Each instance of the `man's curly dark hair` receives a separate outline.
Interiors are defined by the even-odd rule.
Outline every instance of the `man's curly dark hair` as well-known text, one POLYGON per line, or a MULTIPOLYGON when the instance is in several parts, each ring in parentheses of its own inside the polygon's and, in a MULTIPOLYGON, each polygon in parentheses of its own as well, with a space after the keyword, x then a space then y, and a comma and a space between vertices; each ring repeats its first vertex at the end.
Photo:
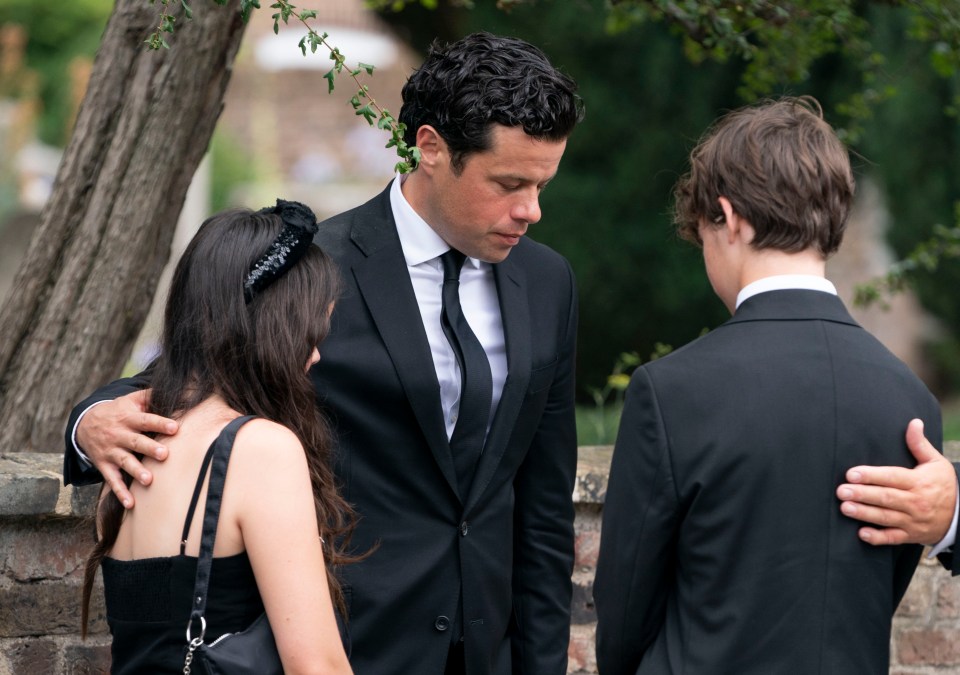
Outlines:
POLYGON ((489 149, 491 124, 523 128, 525 133, 539 140, 560 141, 566 139, 583 116, 583 102, 576 93, 576 82, 552 66, 541 50, 522 40, 479 32, 450 44, 433 43, 424 63, 411 76, 402 89, 403 103, 398 120, 406 125, 404 141, 411 146, 415 145, 417 130, 424 125, 433 126, 449 146, 453 171, 459 173, 468 154, 489 149))

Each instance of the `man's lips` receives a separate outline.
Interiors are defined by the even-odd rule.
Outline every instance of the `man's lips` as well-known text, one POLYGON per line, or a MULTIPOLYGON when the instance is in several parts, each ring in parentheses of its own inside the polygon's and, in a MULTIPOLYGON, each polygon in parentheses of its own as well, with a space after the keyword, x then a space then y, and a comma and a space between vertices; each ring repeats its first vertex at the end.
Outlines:
POLYGON ((510 245, 514 245, 518 243, 520 238, 525 234, 524 232, 516 233, 507 233, 499 232, 495 234, 502 240, 510 245))

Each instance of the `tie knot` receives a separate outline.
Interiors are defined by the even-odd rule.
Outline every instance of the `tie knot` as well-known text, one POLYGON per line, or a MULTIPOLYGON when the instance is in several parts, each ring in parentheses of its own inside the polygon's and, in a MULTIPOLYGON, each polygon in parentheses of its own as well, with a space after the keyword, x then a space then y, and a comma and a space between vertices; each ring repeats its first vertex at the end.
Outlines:
POLYGON ((466 257, 464 254, 457 250, 451 248, 440 256, 444 274, 444 281, 459 280, 460 272, 466 257))

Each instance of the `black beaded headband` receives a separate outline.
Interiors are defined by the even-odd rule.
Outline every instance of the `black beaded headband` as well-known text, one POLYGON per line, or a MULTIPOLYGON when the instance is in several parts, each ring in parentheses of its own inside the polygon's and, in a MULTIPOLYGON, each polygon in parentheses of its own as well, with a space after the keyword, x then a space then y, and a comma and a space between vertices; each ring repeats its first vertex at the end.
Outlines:
POLYGON ((267 250, 254 263, 244 282, 244 291, 245 301, 249 304, 255 295, 285 273, 306 253, 318 228, 315 216, 311 209, 302 203, 277 199, 276 206, 263 208, 257 214, 278 214, 285 225, 267 250))

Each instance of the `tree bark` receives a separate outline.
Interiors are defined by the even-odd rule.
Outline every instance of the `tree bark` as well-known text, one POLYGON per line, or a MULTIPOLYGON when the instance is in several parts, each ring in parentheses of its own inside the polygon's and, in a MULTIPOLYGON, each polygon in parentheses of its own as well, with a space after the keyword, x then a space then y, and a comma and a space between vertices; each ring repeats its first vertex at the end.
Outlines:
POLYGON ((95 387, 119 375, 145 318, 161 271, 168 258, 176 222, 190 182, 213 134, 244 28, 236 0, 221 8, 209 0, 192 2, 193 21, 178 18, 176 34, 167 37, 170 50, 150 51, 143 42, 158 22, 159 5, 143 0, 118 0, 104 33, 73 135, 59 168, 54 187, 0 317, 0 453, 29 451, 59 452, 66 415, 74 403, 95 387))

